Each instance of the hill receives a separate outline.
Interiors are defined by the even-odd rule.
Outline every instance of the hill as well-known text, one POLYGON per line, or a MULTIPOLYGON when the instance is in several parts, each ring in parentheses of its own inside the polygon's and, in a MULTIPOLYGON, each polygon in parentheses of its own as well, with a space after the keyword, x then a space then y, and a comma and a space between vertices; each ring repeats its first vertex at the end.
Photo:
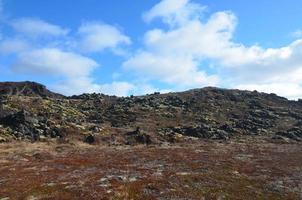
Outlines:
POLYGON ((291 101, 273 94, 260 93, 256 91, 229 90, 211 87, 176 93, 161 94, 157 93, 143 96, 119 97, 100 94, 84 94, 76 96, 66 97, 47 90, 45 86, 32 82, 24 82, 18 83, 6 82, 0 84, 1 99, 0 104, 0 130, 2 141, 17 139, 42 140, 53 138, 84 140, 91 143, 121 144, 155 143, 192 141, 200 139, 227 140, 234 138, 249 136, 257 137, 258 136, 285 141, 300 141, 302 137, 302 103, 298 101, 291 101))
POLYGON ((302 150, 301 146, 302 132, 302 101, 291 101, 273 94, 267 94, 254 91, 229 90, 210 87, 175 93, 162 94, 156 93, 142 96, 120 97, 97 94, 85 94, 67 97, 50 92, 40 84, 26 82, 25 87, 23 83, 5 83, 0 96, 0 158, 0 199, 199 199, 301 199, 302 195, 301 185, 302 181, 302 150))
POLYGON ((26 82, 0 82, 0 96, 5 96, 3 95, 10 96, 15 95, 20 96, 24 96, 41 97, 60 98, 64 96, 50 91, 43 85, 35 82, 24 81, 26 82))

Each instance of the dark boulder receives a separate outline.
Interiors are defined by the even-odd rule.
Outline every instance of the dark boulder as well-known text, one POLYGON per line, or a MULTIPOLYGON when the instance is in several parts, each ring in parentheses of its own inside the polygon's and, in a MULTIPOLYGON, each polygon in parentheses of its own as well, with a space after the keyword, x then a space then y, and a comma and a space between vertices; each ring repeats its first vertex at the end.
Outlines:
POLYGON ((11 114, 0 119, 0 124, 1 124, 8 126, 15 127, 22 125, 21 124, 29 123, 31 124, 38 123, 38 120, 31 116, 30 117, 30 113, 24 110, 21 111, 16 113, 11 114))
POLYGON ((89 134, 89 135, 85 137, 84 142, 90 144, 92 144, 96 142, 96 141, 95 137, 91 134, 89 134))
POLYGON ((40 116, 38 117, 24 110, 18 112, 10 114, 4 117, 0 118, 0 124, 6 127, 10 127, 13 131, 13 135, 18 138, 25 138, 36 141, 37 140, 42 136, 55 138, 59 137, 63 139, 64 135, 60 128, 48 126, 49 124, 46 118, 40 116))

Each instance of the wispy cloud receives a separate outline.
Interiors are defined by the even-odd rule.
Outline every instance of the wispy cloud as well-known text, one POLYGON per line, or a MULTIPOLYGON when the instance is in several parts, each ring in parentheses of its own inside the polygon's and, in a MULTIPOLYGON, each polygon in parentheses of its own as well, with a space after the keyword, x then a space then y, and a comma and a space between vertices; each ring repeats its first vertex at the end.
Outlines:
POLYGON ((85 52, 100 52, 107 48, 110 49, 114 49, 118 47, 120 45, 127 45, 131 44, 131 41, 129 37, 125 35, 116 27, 108 24, 102 23, 90 22, 88 22, 81 25, 78 31, 80 38, 79 47, 85 52))
POLYGON ((5 55, 12 54, 24 51, 29 48, 30 45, 25 41, 17 38, 11 38, 7 39, 3 39, 1 42, 0 40, 0 55, 5 55))
POLYGON ((17 59, 13 67, 15 71, 23 72, 28 72, 45 75, 52 75, 63 76, 69 78, 73 78, 84 77, 89 76, 93 69, 99 65, 95 61, 89 58, 75 53, 69 52, 65 52, 59 49, 51 48, 44 48, 42 49, 37 49, 30 51, 23 52, 17 55, 17 59))
POLYGON ((293 37, 297 38, 301 38, 302 36, 302 30, 297 30, 291 33, 292 38, 293 37))
POLYGON ((42 37, 49 36, 64 36, 68 34, 69 30, 53 24, 44 21, 40 19, 30 18, 20 18, 22 19, 17 19, 12 21, 12 26, 16 31, 31 37, 35 37, 42 36, 42 37))
POLYGON ((260 84, 252 84, 238 85, 237 89, 256 90, 268 93, 282 94, 282 95, 291 99, 297 99, 302 97, 302 88, 299 84, 293 83, 282 82, 278 83, 279 82, 272 82, 274 83, 260 84))
POLYGON ((191 0, 162 0, 161 2, 157 4, 147 12, 143 13, 143 18, 146 22, 150 22, 158 18, 158 19, 162 19, 163 21, 171 26, 174 26, 187 23, 188 22, 195 19, 198 19, 203 10, 205 10, 206 7, 199 4, 193 3, 189 1, 191 0))

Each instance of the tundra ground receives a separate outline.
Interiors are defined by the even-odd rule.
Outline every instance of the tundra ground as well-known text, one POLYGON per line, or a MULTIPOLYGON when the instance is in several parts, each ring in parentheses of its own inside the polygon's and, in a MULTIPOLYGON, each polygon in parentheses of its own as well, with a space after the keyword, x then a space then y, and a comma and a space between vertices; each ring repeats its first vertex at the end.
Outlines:
POLYGON ((225 142, 203 141, 196 141, 189 144, 181 144, 154 146, 93 146, 80 143, 70 144, 59 144, 54 142, 38 143, 15 142, 0 145, 0 199, 62 199, 150 199, 270 199, 302 199, 302 147, 300 143, 275 143, 253 138, 246 138, 225 142))

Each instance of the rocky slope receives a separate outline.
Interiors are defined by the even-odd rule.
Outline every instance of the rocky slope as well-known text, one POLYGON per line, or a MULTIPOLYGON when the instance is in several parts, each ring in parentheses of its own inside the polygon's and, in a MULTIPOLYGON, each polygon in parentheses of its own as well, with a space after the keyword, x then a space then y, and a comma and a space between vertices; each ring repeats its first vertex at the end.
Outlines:
POLYGON ((201 89, 196 89, 184 92, 163 94, 156 93, 143 96, 119 97, 100 94, 86 94, 68 97, 50 92, 45 86, 31 82, 23 82, 21 83, 0 83, 0 141, 8 141, 17 139, 44 140, 55 138, 62 141, 81 140, 91 143, 117 144, 135 144, 142 143, 146 144, 170 142, 194 141, 200 139, 228 140, 234 138, 251 136, 284 141, 302 141, 302 101, 291 101, 273 94, 268 94, 252 91, 229 90, 209 87, 201 89))
POLYGON ((26 81, 24 82, 0 82, 0 95, 2 96, 4 95, 9 96, 14 95, 25 96, 42 97, 61 98, 64 96, 50 91, 45 87, 45 86, 38 83, 26 81))

